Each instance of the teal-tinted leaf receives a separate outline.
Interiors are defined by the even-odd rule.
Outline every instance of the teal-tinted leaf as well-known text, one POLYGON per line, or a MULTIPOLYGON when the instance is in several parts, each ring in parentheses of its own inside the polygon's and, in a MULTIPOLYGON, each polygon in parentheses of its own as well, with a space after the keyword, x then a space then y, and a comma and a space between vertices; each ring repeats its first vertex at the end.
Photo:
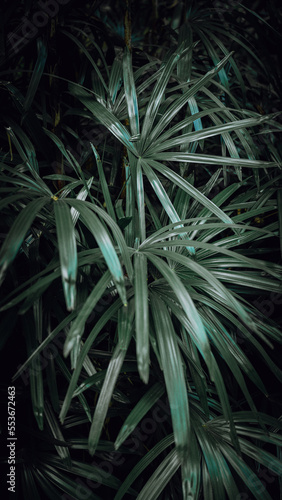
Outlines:
MULTIPOLYGON (((66 379, 68 383, 72 380, 72 376, 69 370, 61 356, 58 353, 55 359, 57 365, 64 376, 66 379)), ((78 398, 82 406, 88 418, 88 420, 86 420, 91 422, 91 411, 88 403, 84 395, 79 393, 78 398)))
MULTIPOLYGON (((1 312, 19 303, 26 298, 23 309, 24 313, 33 303, 46 289, 56 278, 61 275, 60 269, 58 269, 52 273, 46 276, 42 277, 42 280, 38 280, 35 284, 31 285, 30 288, 25 289, 23 292, 19 293, 23 287, 19 286, 17 290, 16 289, 17 293, 13 293, 14 297, 10 301, 11 293, 8 297, 8 302, 1 307, 1 312)), ((34 281, 34 278, 29 281, 34 281)), ((42 276, 39 272, 40 276, 42 276)), ((27 285, 31 283, 29 282, 27 285)))
MULTIPOLYGON (((62 500, 62 490, 58 488, 53 484, 57 482, 51 482, 49 477, 46 477, 44 473, 38 468, 35 469, 33 469, 33 473, 41 490, 43 490, 43 491, 50 500, 62 500)), ((93 500, 101 500, 100 498, 95 495, 92 499, 93 500)), ((41 499, 42 497, 42 492, 41 494, 41 499)))
POLYGON ((126 304, 126 293, 123 274, 121 265, 113 245, 110 235, 99 219, 88 206, 87 202, 73 199, 65 199, 68 203, 78 210, 81 219, 91 232, 96 240, 99 246, 115 282, 118 291, 122 299, 124 304, 126 304))
POLYGON ((161 357, 166 387, 168 395, 171 413, 173 429, 176 446, 179 456, 183 461, 187 460, 189 453, 190 431, 190 422, 188 401, 186 383, 183 368, 182 360, 177 343, 175 331, 169 313, 165 304, 156 294, 151 294, 151 307, 160 355, 161 357))
MULTIPOLYGON (((59 423, 58 423, 50 405, 49 405, 48 401, 45 401, 45 416, 52 434, 55 439, 63 442, 64 441, 64 437, 60 428, 59 423)), ((60 458, 65 464, 70 466, 71 464, 71 458, 69 450, 70 449, 66 446, 57 446, 55 445, 56 450, 60 458)))
MULTIPOLYGON (((199 113, 199 110, 197 102, 194 96, 188 100, 188 104, 190 111, 191 115, 193 116, 199 113)), ((201 118, 194 118, 193 124, 196 131, 202 130, 203 128, 202 122, 201 118)), ((187 147, 187 144, 185 144, 185 147, 187 147)))
POLYGON ((64 347, 64 356, 68 356, 71 350, 75 350, 75 362, 73 367, 75 368, 77 356, 79 352, 80 341, 84 331, 85 324, 88 318, 105 291, 108 285, 111 280, 111 276, 110 271, 106 271, 91 292, 84 303, 80 309, 76 318, 71 327, 66 339, 64 347))
POLYGON ((217 392, 221 403, 223 414, 230 427, 230 437, 233 445, 239 456, 240 453, 240 447, 231 409, 230 403, 228 395, 223 378, 223 374, 220 369, 212 353, 213 361, 213 374, 212 372, 214 382, 216 386, 217 392))
POLYGON ((192 97, 208 83, 226 63, 233 53, 228 54, 218 65, 207 73, 196 82, 180 97, 173 103, 163 115, 161 119, 152 132, 148 141, 151 145, 161 133, 167 125, 169 125, 173 118, 188 101, 192 97))
POLYGON ((115 447, 117 450, 120 446, 133 431, 141 420, 146 414, 160 398, 164 393, 164 387, 161 383, 157 383, 149 389, 139 401, 126 419, 116 439, 115 443, 115 447))
POLYGON ((142 474, 146 467, 162 453, 166 448, 174 443, 174 439, 173 435, 168 435, 156 444, 137 464, 129 473, 125 480, 122 484, 115 497, 114 500, 121 500, 128 491, 130 486, 134 482, 136 478, 142 474))
MULTIPOLYGON (((186 53, 177 63, 177 74, 180 80, 184 82, 190 81, 191 77, 193 53, 193 51, 191 50, 186 52, 186 53)), ((193 31, 191 27, 190 23, 183 23, 179 30, 178 43, 180 47, 182 43, 185 48, 193 47, 193 31)))
POLYGON ((254 496, 256 500, 271 500, 270 496, 267 492, 265 488, 261 489, 261 482, 245 461, 244 462, 233 449, 229 446, 219 444, 219 448, 222 452, 226 459, 234 469, 241 478, 251 492, 254 496))
MULTIPOLYGON (((242 305, 227 288, 222 285, 220 281, 209 271, 205 267, 189 258, 176 252, 174 252, 167 250, 160 250, 157 255, 163 256, 180 263, 184 266, 186 266, 194 272, 195 274, 200 276, 209 283, 210 287, 210 294, 213 296, 214 291, 218 290, 219 294, 223 297, 223 300, 227 307, 240 316, 242 320, 251 327, 253 326, 251 319, 242 305)), ((150 254, 154 252, 151 249, 150 254)))
MULTIPOLYGON (((27 190, 23 191, 23 189, 20 194, 14 194, 10 196, 5 196, 0 202, 0 210, 8 205, 19 201, 20 199, 22 202, 25 197, 28 199, 33 197, 33 195, 27 190)), ((8 190, 11 192, 12 188, 8 190)), ((2 177, 1 175, 1 179, 2 181, 2 177)))
POLYGON ((48 344, 76 317, 77 313, 76 311, 70 314, 62 320, 56 328, 41 342, 36 349, 34 349, 32 353, 24 363, 22 364, 13 377, 13 381, 17 379, 20 374, 24 372, 34 358, 43 351, 43 350, 48 348, 48 344))
POLYGON ((135 301, 136 300, 132 299, 127 309, 124 307, 119 310, 118 315, 118 338, 119 342, 118 345, 121 350, 127 351, 129 344, 131 340, 133 326, 134 326, 135 305, 135 301))
POLYGON ((172 223, 173 222, 179 222, 180 218, 175 209, 174 206, 165 190, 159 179, 153 170, 147 165, 146 161, 141 160, 144 171, 153 188, 163 207, 167 213, 172 223))
MULTIPOLYGON (((180 460, 176 449, 173 449, 160 464, 142 489, 137 498, 137 500, 154 500, 159 497, 161 493, 178 469, 180 465, 180 460)), ((188 498, 184 500, 190 500, 188 498)))
MULTIPOLYGON (((85 200, 90 192, 90 189, 93 181, 93 177, 92 177, 86 182, 87 186, 81 189, 78 194, 76 198, 76 199, 81 200, 85 200)), ((74 227, 79 217, 79 212, 73 208, 71 208, 71 214, 74 227)), ((64 190, 61 194, 60 198, 64 198, 67 194, 68 189, 70 189, 69 185, 68 188, 64 190)))
POLYGON ((168 82, 171 76, 173 70, 176 64, 180 57, 183 47, 183 45, 177 49, 177 52, 172 54, 162 69, 162 73, 159 79, 155 85, 150 97, 150 100, 147 106, 142 128, 141 137, 141 141, 143 148, 149 136, 151 132, 153 125, 155 119, 162 100, 168 82))
MULTIPOLYGON (((97 485, 103 484, 109 487, 114 489, 118 489, 120 485, 120 481, 112 474, 110 474, 94 463, 88 464, 77 460, 73 460, 70 468, 63 463, 58 458, 51 455, 44 455, 44 462, 50 466, 54 466, 55 469, 60 469, 80 477, 84 477, 91 480, 90 486, 94 489, 93 484, 99 486, 97 485)), ((135 492, 131 488, 131 492, 135 492)))
POLYGON ((129 280, 132 281, 133 277, 133 267, 131 261, 131 254, 133 252, 127 245, 118 224, 116 224, 107 212, 99 207, 95 205, 88 203, 86 206, 88 207, 96 213, 105 221, 111 230, 115 238, 121 253, 122 260, 126 270, 129 280))
MULTIPOLYGON (((106 370, 102 370, 98 372, 97 372, 83 381, 80 385, 74 392, 73 397, 75 397, 90 388, 94 385, 97 392, 100 392, 103 383, 105 378, 106 372, 106 370)), ((129 404, 131 402, 130 401, 127 396, 117 389, 114 389, 113 394, 113 399, 118 402, 121 403, 129 404)))
POLYGON ((144 254, 137 251, 134 256, 134 267, 135 275, 134 280, 135 302, 136 306, 135 317, 136 339, 136 351, 139 374, 142 380, 146 383, 148 383, 149 375, 150 351, 149 353, 149 316, 148 293, 148 287, 147 278, 148 274, 147 267, 147 258, 144 254))
POLYGON ((200 316, 194 303, 184 285, 177 275, 163 260, 150 252, 146 253, 148 258, 155 266, 164 277, 171 288, 174 292, 179 302, 183 309, 185 316, 186 316, 194 335, 193 339, 205 360, 207 365, 211 367, 211 353, 208 338, 200 316))
MULTIPOLYGON (((134 243, 135 235, 135 227, 134 221, 135 223, 134 197, 133 185, 130 166, 128 162, 125 162, 125 166, 126 188, 126 198, 125 203, 126 201, 125 213, 126 217, 131 218, 131 222, 126 228, 124 234, 127 245, 133 247, 134 243)), ((129 275, 130 279, 132 278, 132 275, 129 275)))
MULTIPOLYGON (((47 477, 51 483, 55 484, 61 491, 65 493, 72 498, 77 498, 78 485, 76 481, 70 478, 66 474, 62 474, 57 468, 51 466, 46 463, 46 464, 41 465, 39 470, 43 472, 45 477, 47 477)), ((101 500, 101 498, 94 494, 89 487, 83 484, 83 488, 81 488, 84 496, 87 495, 87 500, 101 500)))
POLYGON ((94 327, 89 334, 81 350, 78 358, 76 367, 73 372, 68 388, 61 410, 60 414, 60 418, 61 422, 63 422, 72 401, 73 394, 77 387, 76 387, 79 376, 86 356, 87 356, 88 352, 97 336, 106 323, 107 323, 118 310, 121 306, 121 302, 118 298, 105 312, 97 322, 94 327))
POLYGON ((235 482, 234 478, 230 469, 227 463, 227 462, 222 455, 223 454, 219 452, 215 448, 216 457, 219 467, 221 474, 222 480, 226 491, 229 498, 229 500, 232 500, 237 497, 240 496, 239 490, 235 482))
MULTIPOLYGON (((156 156, 161 152, 167 149, 174 148, 179 145, 185 144, 189 144, 191 142, 198 141, 218 135, 227 133, 238 129, 242 129, 246 127, 251 127, 262 124, 264 121, 269 121, 270 115, 260 116, 257 117, 253 117, 222 124, 217 126, 208 127, 202 130, 198 130, 191 132, 186 133, 181 135, 182 136, 175 137, 169 140, 160 142, 158 145, 154 145, 151 150, 151 155, 156 156)), ((147 157, 148 152, 146 152, 147 157)), ((198 158, 198 155, 195 157, 198 158)), ((162 138, 161 136, 159 140, 162 138)), ((195 159, 192 161, 196 161, 195 159)), ((190 158, 190 152, 189 155, 190 158)))
POLYGON ((45 64, 47 57, 47 49, 46 45, 41 41, 43 40, 37 39, 37 45, 38 55, 37 59, 28 88, 27 92, 23 106, 23 110, 26 111, 30 108, 37 90, 40 80, 44 70, 45 64))
POLYGON ((67 161, 68 161, 69 165, 71 166, 78 176, 79 177, 77 170, 76 165, 74 162, 70 152, 66 150, 65 146, 59 137, 48 129, 44 129, 44 131, 48 137, 50 137, 53 142, 55 143, 59 150, 67 161))
MULTIPOLYGON (((38 185, 38 189, 43 193, 51 196, 51 191, 39 175, 39 168, 34 147, 32 143, 28 137, 17 123, 10 119, 9 122, 10 126, 6 129, 8 135, 11 139, 24 163, 29 169, 34 178, 35 178, 38 185), (18 136, 22 143, 21 145, 17 137, 18 136), (23 150, 22 144, 24 146, 23 150)), ((26 178, 29 182, 33 181, 21 172, 18 171, 17 174, 19 177, 26 178)), ((16 170, 5 165, 5 169, 11 172, 14 176, 16 170)))
MULTIPOLYGON (((29 368, 29 379, 31 398, 33 413, 36 421, 40 430, 43 430, 44 424, 44 396, 42 366, 42 364, 39 359, 39 358, 34 357, 29 368)), ((30 321, 30 317, 25 316, 24 318, 23 325, 27 350, 28 355, 30 355, 38 343, 36 339, 32 336, 32 331, 34 327, 34 322, 30 321)))
POLYGON ((138 104, 135 85, 132 66, 132 57, 129 50, 126 46, 124 50, 123 63, 123 68, 124 88, 127 105, 129 119, 131 132, 131 136, 137 136, 139 133, 139 117, 138 104))
MULTIPOLYGON (((192 379, 195 385, 196 391, 202 406, 203 412, 204 410, 206 416, 209 417, 209 410, 207 396, 207 385, 206 376, 204 372, 203 368, 201 364, 199 354, 195 345, 192 341, 192 339, 188 336, 186 331, 182 324, 180 327, 181 331, 181 335, 183 339, 183 343, 180 339, 177 339, 179 345, 183 353, 188 359, 189 367, 192 379)), ((167 294, 161 296, 169 307, 172 301, 167 295, 167 294)), ((177 319, 176 307, 172 312, 174 313, 177 319)))
MULTIPOLYGON (((239 448, 238 441, 235 430, 234 424, 232 421, 232 416, 228 397, 221 373, 214 357, 210 349, 206 331, 205 330, 200 316, 194 304, 184 286, 175 273, 170 270, 161 259, 157 258, 148 252, 148 257, 165 277, 176 295, 186 314, 189 322, 191 322, 192 327, 188 324, 188 331, 205 360, 210 372, 211 379, 215 382, 221 402, 224 414, 226 418, 230 423, 230 429, 233 442, 238 450, 239 448), (186 299, 188 295, 189 300, 186 299)), ((187 328, 184 322, 183 326, 187 328)))
POLYGON ((266 161, 245 159, 237 158, 232 158, 223 156, 219 156, 198 154, 185 153, 172 152, 168 152, 164 153, 156 153, 156 155, 152 154, 150 158, 145 157, 148 164, 151 157, 161 161, 171 161, 203 164, 221 166, 219 165, 235 166, 239 166, 249 168, 270 168, 278 166, 276 162, 270 162, 266 161))
POLYGON ((114 61, 111 68, 109 79, 109 94, 111 98, 112 104, 114 105, 116 100, 117 94, 121 86, 122 82, 122 62, 120 54, 118 54, 114 60, 114 61))
MULTIPOLYGON (((217 450, 217 443, 212 434, 206 431, 205 424, 199 417, 197 414, 194 423, 195 433, 200 446, 207 469, 207 477, 205 477, 205 472, 203 475, 203 479, 204 487, 208 493, 207 499, 226 498, 224 490, 224 484, 223 480, 218 480, 221 475, 220 463, 218 459, 219 453, 217 450)), ((205 470, 205 467, 202 468, 205 470)))
POLYGON ((95 452, 104 423, 115 385, 123 363, 131 337, 133 327, 134 313, 134 302, 130 301, 127 308, 124 307, 119 310, 118 332, 119 336, 119 341, 115 349, 109 364, 103 385, 95 410, 89 436, 89 451, 92 456, 95 452))
POLYGON ((62 279, 65 298, 67 309, 70 311, 75 308, 76 296, 76 283, 78 262, 77 261, 77 251, 75 234, 74 230, 74 226, 69 208, 65 202, 61 200, 54 201, 54 209, 59 253, 62 279))
MULTIPOLYGON (((174 206, 167 194, 164 188, 159 179, 155 173, 145 161, 142 161, 142 166, 152 186, 164 209, 172 222, 176 222, 180 220, 180 218, 176 211, 174 206)), ((195 248, 187 246, 187 249, 190 255, 195 255, 195 248)), ((185 234, 181 234, 180 237, 185 237, 185 234)))
MULTIPOLYGON (((253 401, 241 372, 237 358, 240 353, 236 348, 236 344, 230 336, 228 339, 228 334, 223 326, 213 313, 207 310, 207 308, 203 307, 203 313, 211 341, 215 346, 222 357, 230 369, 232 374, 237 381, 251 409, 256 413, 256 408, 253 401)), ((265 389, 262 383, 262 389, 265 389)))
MULTIPOLYGON (((211 43, 209 39, 211 37, 206 37, 204 32, 205 31, 201 30, 201 35, 200 35, 203 42, 204 43, 208 53, 212 60, 214 65, 217 65, 220 59, 216 49, 215 50, 214 44, 211 43)), ((227 89, 229 89, 229 80, 226 72, 224 68, 223 68, 219 71, 218 76, 220 80, 221 84, 221 85, 227 89)), ((224 49, 224 53, 228 52, 224 49)))
MULTIPOLYGON (((251 459, 256 461, 265 467, 269 468, 271 470, 276 474, 281 475, 282 473, 282 464, 280 460, 272 454, 258 446, 257 446, 245 439, 240 438, 240 445, 243 453, 250 457, 251 459)), ((278 445, 281 446, 281 440, 278 445)))
MULTIPOLYGON (((54 261, 39 273, 22 284, 14 291, 7 296, 6 300, 6 304, 2 306, 0 310, 3 311, 19 303, 24 299, 29 299, 30 294, 34 294, 34 301, 54 280, 60 276, 60 269, 58 269, 59 264, 58 259, 54 261)), ((81 252, 78 256, 78 267, 96 263, 102 264, 104 260, 101 252, 99 248, 94 249, 81 252)))
POLYGON ((150 147, 146 151, 146 156, 154 153, 156 147, 160 147, 160 144, 165 143, 173 136, 179 136, 179 132, 187 128, 193 124, 193 120, 199 120, 202 118, 222 111, 222 107, 214 107, 212 108, 205 109, 196 113, 195 115, 186 117, 184 120, 179 121, 174 125, 169 128, 161 135, 156 139, 156 142, 153 142, 150 147))
POLYGON ((207 208, 224 222, 232 224, 232 219, 228 216, 205 196, 198 190, 184 179, 163 164, 155 161, 156 160, 147 159, 146 161, 150 166, 158 171, 172 182, 178 186, 182 189, 192 197, 198 201, 207 208))
MULTIPOLYGON (((21 199, 28 198, 34 198, 34 195, 42 194, 46 196, 46 191, 44 188, 42 191, 42 186, 36 181, 21 173, 18 173, 18 178, 1 175, 1 181, 6 183, 13 184, 13 188, 11 187, 11 191, 17 186, 24 188, 26 188, 25 193, 21 193, 21 199)), ((6 199, 2 200, 3 206, 6 204, 11 202, 6 202, 6 199)), ((51 191, 47 194, 51 197, 52 194, 51 191)), ((4 168, 8 171, 7 167, 4 168)))
MULTIPOLYGON (((186 240, 188 242, 176 240, 169 241, 169 246, 186 246, 188 243, 196 248, 206 249, 207 256, 199 252, 197 254, 199 261, 203 260, 204 264, 206 256, 210 258, 215 254, 221 253, 220 254, 229 256, 232 262, 231 267, 234 267, 236 261, 242 263, 243 267, 255 268, 260 269, 271 275, 276 279, 281 280, 279 271, 280 267, 277 268, 268 262, 258 259, 254 259, 246 256, 242 253, 236 252, 225 247, 228 245, 224 242, 226 246, 220 245, 224 239, 221 239, 217 245, 211 244, 200 241, 186 240)), ((155 238, 161 242, 154 242, 154 236, 147 238, 141 247, 141 244, 139 249, 147 250, 147 241, 152 242, 152 248, 167 247, 168 242, 160 240, 165 240, 164 232, 165 228, 163 228, 154 234, 158 235, 155 238)), ((177 229, 168 232, 167 237, 170 238, 176 234, 178 234, 184 230, 182 229, 177 229)), ((250 226, 244 226, 244 230, 250 230, 250 232, 254 232, 259 228, 253 228, 250 226)), ((202 228, 205 229, 206 225, 197 225, 197 232, 202 228)), ((241 239, 238 241, 238 236, 236 236, 234 246, 239 243, 241 239)), ((235 224, 234 224, 234 229, 243 227, 235 224)), ((226 224, 226 227, 233 227, 233 225, 231 226, 226 224)), ((243 238, 241 234, 239 238, 243 238)), ((189 227, 194 228, 195 226, 191 226, 189 227)), ((186 230, 187 227, 183 226, 186 230)))
POLYGON ((105 174, 101 160, 99 155, 95 147, 91 142, 90 144, 92 149, 95 157, 100 181, 102 190, 104 197, 107 211, 114 221, 116 222, 116 216, 112 202, 111 196, 109 190, 108 184, 106 179, 105 174))
POLYGON ((0 262, 1 270, 0 277, 3 278, 5 272, 10 263, 14 260, 23 242, 25 236, 27 232, 37 215, 47 202, 49 202, 49 198, 43 197, 45 198, 39 198, 32 201, 23 209, 17 217, 12 226, 4 242, 0 252, 0 262))
POLYGON ((139 220, 139 227, 140 237, 141 243, 146 237, 146 230, 145 209, 144 194, 145 192, 143 180, 143 174, 142 169, 141 167, 142 163, 140 159, 138 159, 136 167, 136 188, 137 194, 136 194, 138 210, 139 220))
POLYGON ((71 86, 71 93, 79 99, 93 114, 97 118, 101 124, 105 125, 117 139, 133 153, 137 156, 137 152, 130 140, 130 135, 128 131, 122 123, 118 119, 114 114, 98 102, 95 101, 92 95, 81 89, 73 86, 71 86))

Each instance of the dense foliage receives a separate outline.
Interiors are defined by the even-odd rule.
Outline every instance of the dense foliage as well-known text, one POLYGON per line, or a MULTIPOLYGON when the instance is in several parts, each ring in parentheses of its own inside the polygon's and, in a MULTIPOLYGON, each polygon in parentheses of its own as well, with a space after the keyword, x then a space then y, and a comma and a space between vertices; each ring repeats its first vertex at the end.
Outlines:
MULTIPOLYGON (((1 228, 1 348, 3 363, 2 394, 6 405, 7 386, 16 386, 17 484, 18 498, 85 499, 115 498, 210 500, 268 500, 279 497, 282 445, 279 394, 282 378, 279 354, 282 339, 277 311, 281 301, 282 182, 281 169, 280 71, 275 53, 267 58, 262 35, 270 32, 279 41, 280 17, 274 18, 272 8, 259 2, 249 9, 234 1, 227 7, 221 2, 208 3, 176 2, 160 6, 157 2, 97 2, 55 1, 51 2, 5 2, 1 82, 2 107, 0 192, 1 228)), ((7 455, 1 459, 7 468, 7 455)))

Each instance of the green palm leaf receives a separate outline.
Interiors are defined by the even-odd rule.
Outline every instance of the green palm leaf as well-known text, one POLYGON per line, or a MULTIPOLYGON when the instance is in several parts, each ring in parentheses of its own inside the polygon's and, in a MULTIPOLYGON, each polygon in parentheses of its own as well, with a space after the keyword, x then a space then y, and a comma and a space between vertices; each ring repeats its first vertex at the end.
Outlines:
POLYGON ((170 406, 175 443, 177 452, 183 467, 182 472, 188 472, 189 476, 183 475, 183 491, 187 491, 189 496, 191 492, 193 479, 191 475, 191 468, 187 467, 187 461, 189 460, 191 436, 189 409, 186 385, 180 352, 177 345, 176 336, 170 316, 164 302, 156 295, 152 293, 151 300, 151 307, 154 324, 164 375, 167 392, 170 406))
POLYGON ((0 251, 0 264, 1 268, 0 277, 2 280, 9 265, 15 258, 22 244, 27 232, 40 210, 51 200, 45 197, 43 198, 38 198, 34 200, 29 203, 24 208, 17 217, 12 226, 6 238, 0 251))
POLYGON ((124 87, 127 104, 131 133, 135 137, 139 135, 139 117, 138 104, 135 85, 133 72, 132 67, 132 58, 129 50, 126 46, 124 53, 123 60, 123 69, 124 87))
POLYGON ((130 140, 131 136, 128 131, 125 127, 118 119, 115 115, 101 104, 99 102, 95 102, 93 96, 84 90, 76 86, 70 85, 70 89, 71 93, 81 101, 93 114, 97 118, 101 124, 105 125, 117 139, 119 139, 122 144, 127 147, 129 151, 130 151, 137 156, 137 152, 130 140))
POLYGON ((140 421, 164 393, 164 388, 162 384, 158 383, 151 387, 139 401, 126 419, 116 439, 115 443, 115 447, 117 450, 120 446, 134 430, 140 421))
POLYGON ((124 481, 116 494, 114 500, 121 500, 127 492, 129 488, 138 476, 142 474, 146 467, 156 458, 169 446, 173 444, 174 440, 174 435, 169 435, 164 438, 147 453, 130 472, 126 479, 124 481))
POLYGON ((77 266, 78 266, 77 259, 77 254, 76 241, 73 223, 69 207, 63 200, 54 201, 54 209, 59 251, 61 269, 61 273, 65 297, 67 309, 70 311, 75 308, 76 296, 76 288, 77 266))
MULTIPOLYGON (((136 500, 153 500, 157 498, 174 475, 177 471, 180 465, 180 460, 176 449, 173 449, 166 457, 156 469, 139 494, 136 500)), ((184 500, 190 500, 187 496, 184 500)))
POLYGON ((23 109, 26 113, 30 107, 34 98, 41 78, 43 73, 47 57, 47 49, 46 45, 41 41, 43 40, 38 40, 38 55, 37 59, 32 75, 27 92, 23 106, 23 109))
POLYGON ((166 177, 175 184, 192 197, 198 201, 207 208, 224 222, 232 223, 232 221, 229 216, 228 216, 214 204, 197 189, 180 176, 175 172, 170 169, 163 164, 151 159, 146 159, 146 161, 151 167, 159 172, 166 177))
POLYGON ((115 282, 119 293, 122 299, 124 304, 126 304, 126 294, 124 282, 124 278, 120 262, 113 245, 110 235, 98 218, 88 207, 86 203, 80 200, 66 199, 66 201, 78 211, 81 219, 91 232, 96 240, 99 246, 115 282))
POLYGON ((82 348, 78 357, 76 367, 73 372, 64 401, 62 406, 61 411, 59 416, 62 424, 68 411, 71 403, 74 392, 75 391, 82 367, 89 350, 97 336, 100 332, 103 327, 112 317, 118 310, 121 306, 121 301, 118 299, 110 306, 97 322, 94 327, 91 331, 82 348))
POLYGON ((147 267, 147 259, 145 255, 137 251, 134 256, 134 264, 135 276, 134 280, 135 302, 137 305, 135 315, 136 341, 136 351, 139 374, 142 380, 146 383, 148 383, 149 375, 149 364, 150 360, 149 347, 149 314, 148 291, 148 286, 147 279, 148 274, 147 267))
POLYGON ((108 367, 103 385, 95 410, 88 440, 90 454, 94 455, 104 423, 114 388, 126 354, 127 349, 131 339, 132 330, 134 315, 134 306, 133 301, 130 301, 128 307, 119 310, 118 327, 119 341, 115 349, 108 367))
POLYGON ((66 339, 64 349, 64 355, 67 356, 69 355, 70 351, 73 351, 73 368, 75 368, 80 344, 81 338, 84 332, 85 323, 101 297, 104 293, 107 287, 111 280, 111 276, 110 271, 107 271, 101 278, 91 292, 82 306, 76 318, 71 327, 66 339))
POLYGON ((218 65, 207 73, 203 77, 199 78, 197 82, 190 88, 170 106, 168 110, 163 114, 162 118, 158 124, 153 130, 148 141, 147 146, 151 145, 157 138, 174 117, 189 100, 192 97, 208 83, 218 72, 225 65, 228 60, 232 55, 231 53, 220 61, 218 65))

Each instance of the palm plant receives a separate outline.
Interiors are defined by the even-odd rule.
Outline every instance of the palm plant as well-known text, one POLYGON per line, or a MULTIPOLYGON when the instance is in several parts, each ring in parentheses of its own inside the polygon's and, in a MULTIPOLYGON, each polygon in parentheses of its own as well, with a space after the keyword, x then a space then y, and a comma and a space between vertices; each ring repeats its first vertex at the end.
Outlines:
POLYGON ((258 500, 272 498, 255 473, 262 470, 281 475, 281 423, 276 405, 273 409, 270 383, 263 370, 281 382, 282 373, 271 350, 281 344, 280 328, 255 307, 254 300, 263 293, 281 293, 281 268, 279 261, 279 219, 276 212, 281 210, 281 182, 279 150, 266 139, 282 129, 274 113, 262 116, 251 107, 243 109, 244 93, 232 89, 243 81, 235 56, 214 36, 209 43, 203 30, 198 31, 205 46, 193 41, 187 24, 183 25, 163 60, 142 57, 127 47, 117 50, 110 64, 96 41, 77 28, 75 34, 64 25, 64 34, 85 58, 75 80, 69 81, 60 106, 60 132, 47 105, 40 114, 38 102, 46 97, 44 83, 44 42, 39 42, 36 71, 32 74, 25 99, 11 83, 4 84, 14 102, 5 116, 8 137, 1 162, 2 232, 7 234, 0 253, 2 296, 3 353, 15 341, 25 351, 12 375, 21 405, 31 400, 21 431, 31 441, 22 445, 18 457, 25 498, 86 498, 122 498, 237 499, 247 494, 258 500), (88 145, 78 135, 83 126, 100 133, 99 145, 94 136, 88 145), (55 174, 50 167, 49 150, 55 159, 55 174), (93 58, 91 43, 99 54, 98 64, 93 58), (210 42, 222 49, 221 61, 210 42), (74 138, 81 143, 81 148, 73 148, 74 138))

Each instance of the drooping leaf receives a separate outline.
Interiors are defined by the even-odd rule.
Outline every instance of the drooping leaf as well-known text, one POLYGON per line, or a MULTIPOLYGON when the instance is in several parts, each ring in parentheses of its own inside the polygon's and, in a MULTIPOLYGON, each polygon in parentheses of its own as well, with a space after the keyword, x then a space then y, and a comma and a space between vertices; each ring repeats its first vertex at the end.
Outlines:
POLYGON ((71 350, 74 350, 75 354, 74 363, 74 369, 76 365, 76 361, 79 350, 80 341, 84 331, 84 327, 87 320, 91 313, 94 309, 97 303, 102 296, 106 288, 110 281, 110 271, 107 271, 101 278, 93 289, 80 309, 80 310, 68 333, 65 343, 64 350, 64 355, 67 357, 71 350))
POLYGON ((116 439, 115 443, 115 447, 117 450, 120 446, 134 430, 140 421, 164 393, 164 388, 162 384, 158 383, 151 387, 139 401, 126 419, 116 439))
POLYGON ((165 381, 170 407, 176 450, 181 462, 183 470, 188 472, 189 476, 183 477, 183 484, 190 494, 192 487, 193 479, 191 475, 191 469, 187 466, 190 452, 191 434, 191 427, 187 391, 185 377, 180 352, 176 340, 176 336, 171 319, 166 306, 162 300, 156 295, 152 293, 151 298, 151 307, 160 355, 162 363, 165 381))
POLYGON ((58 245, 61 269, 61 273, 67 309, 70 311, 75 308, 76 300, 76 283, 78 263, 77 260, 77 251, 74 227, 69 207, 63 200, 58 200, 54 202, 54 208, 58 245))
POLYGON ((125 357, 128 346, 130 342, 132 331, 134 316, 134 303, 131 299, 127 308, 124 307, 119 310, 118 327, 119 341, 115 349, 109 364, 103 385, 95 410, 92 423, 90 430, 88 444, 89 442, 89 451, 92 456, 95 452, 102 429, 114 388, 125 357))
POLYGON ((131 135, 135 137, 139 135, 139 114, 137 97, 134 79, 132 67, 132 56, 127 46, 124 50, 123 63, 123 73, 125 94, 131 131, 131 135))
POLYGON ((149 346, 149 313, 148 290, 147 275, 148 277, 147 266, 147 257, 142 253, 137 251, 134 256, 134 267, 135 273, 134 284, 136 308, 135 315, 136 341, 136 351, 139 374, 142 380, 146 383, 148 383, 149 375, 149 365, 150 361, 149 346))
POLYGON ((115 282, 124 304, 126 304, 126 294, 124 282, 124 278, 121 265, 109 234, 97 216, 88 208, 87 203, 80 200, 68 199, 66 201, 78 211, 81 219, 92 233, 99 246, 115 282))
POLYGON ((16 218, 6 238, 0 251, 0 260, 1 272, 0 277, 1 275, 2 280, 9 264, 13 261, 17 254, 27 232, 37 215, 40 211, 50 200, 44 197, 45 198, 38 198, 28 203, 16 218))

